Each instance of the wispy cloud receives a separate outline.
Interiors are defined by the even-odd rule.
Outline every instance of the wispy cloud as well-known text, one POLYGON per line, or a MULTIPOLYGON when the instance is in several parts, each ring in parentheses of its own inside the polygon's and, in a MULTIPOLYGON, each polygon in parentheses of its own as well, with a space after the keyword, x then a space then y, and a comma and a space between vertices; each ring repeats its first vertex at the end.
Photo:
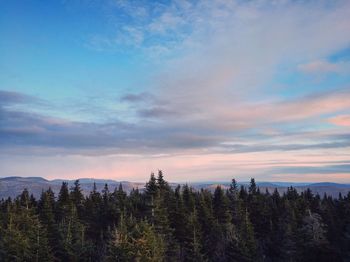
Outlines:
POLYGON ((272 174, 324 174, 337 174, 341 173, 346 174, 350 174, 350 164, 344 164, 340 165, 333 165, 313 166, 309 166, 289 167, 274 167, 271 171, 272 174))
POLYGON ((338 49, 347 46, 349 37, 344 32, 348 30, 349 22, 349 6, 347 1, 335 1, 328 3, 321 1, 317 2, 273 1, 251 1, 247 2, 231 0, 223 2, 219 0, 209 1, 189 1, 184 0, 165 3, 158 1, 147 2, 143 4, 136 1, 115 1, 109 6, 112 10, 108 14, 112 24, 117 25, 114 34, 105 36, 117 45, 124 43, 147 49, 160 45, 175 50, 186 50, 191 47, 194 52, 197 48, 210 48, 215 43, 228 46, 221 51, 238 54, 246 49, 250 49, 258 58, 274 51, 278 54, 282 52, 290 58, 310 53, 302 58, 320 58, 314 55, 320 53, 325 54, 334 48, 338 49), (127 26, 118 18, 121 13, 127 17, 127 26), (144 37, 135 37, 135 32, 140 32, 144 37), (117 41, 128 37, 129 41, 117 41), (289 53, 294 48, 293 53, 289 53))
MULTIPOLYGON (((252 136, 246 136, 250 144, 228 143, 239 137, 243 139, 246 135, 241 132, 260 132, 260 126, 287 121, 293 122, 336 111, 347 107, 349 98, 345 92, 337 95, 321 95, 311 99, 299 100, 293 102, 250 106, 239 111, 235 114, 226 115, 222 113, 216 118, 197 118, 192 115, 186 115, 186 111, 170 111, 166 108, 144 108, 136 106, 136 111, 140 116, 139 122, 133 124, 120 120, 108 123, 78 122, 10 109, 0 108, 2 124, 0 128, 1 143, 2 147, 21 146, 33 146, 63 148, 82 154, 92 151, 97 152, 101 149, 101 154, 105 154, 106 150, 111 153, 156 151, 165 152, 175 152, 180 149, 184 150, 197 149, 205 149, 207 153, 214 152, 233 153, 269 151, 290 151, 312 149, 342 148, 350 146, 348 136, 342 135, 324 137, 320 136, 316 137, 311 134, 305 138, 315 143, 305 143, 299 138, 300 144, 272 141, 266 144, 260 142, 268 139, 287 136, 284 132, 252 136), (245 125, 235 125, 235 122, 243 122, 245 125), (150 118, 157 121, 145 121, 150 118), (233 126, 226 125, 229 121, 233 126)), ((143 101, 144 96, 129 96, 122 99, 129 102, 143 101)), ((18 93, 13 93, 8 101, 12 99, 12 103, 19 103, 18 97, 23 97, 18 93)))
POLYGON ((0 107, 2 106, 18 104, 29 103, 37 103, 41 100, 32 96, 27 95, 16 92, 10 91, 0 90, 0 107))
POLYGON ((343 73, 350 72, 350 63, 346 62, 340 62, 334 63, 324 60, 317 60, 304 64, 300 64, 298 67, 299 70, 305 73, 311 74, 338 73, 343 73))
POLYGON ((345 126, 349 127, 350 125, 350 115, 339 115, 328 119, 330 123, 334 124, 335 125, 341 126, 345 126))
POLYGON ((137 103, 142 102, 146 102, 153 101, 155 96, 149 93, 144 92, 142 93, 136 93, 138 94, 132 93, 128 93, 122 96, 121 99, 122 102, 137 103))

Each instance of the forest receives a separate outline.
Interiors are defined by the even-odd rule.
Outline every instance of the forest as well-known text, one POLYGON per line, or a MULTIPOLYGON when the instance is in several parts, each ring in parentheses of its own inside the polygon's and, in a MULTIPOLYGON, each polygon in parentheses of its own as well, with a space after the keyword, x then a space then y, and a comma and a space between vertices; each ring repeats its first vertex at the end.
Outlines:
POLYGON ((213 190, 195 190, 186 184, 172 189, 164 178, 163 174, 160 170, 156 175, 152 174, 144 189, 133 189, 128 195, 121 187, 109 189, 107 183, 101 193, 95 187, 88 196, 83 196, 78 179, 71 187, 64 181, 57 197, 51 189, 42 192, 40 199, 36 199, 26 190, 15 199, 8 198, 0 200, 0 261, 197 261, 350 261, 350 194, 336 198, 314 194, 309 189, 299 194, 293 186, 281 195, 277 190, 270 192, 261 192, 252 178, 248 186, 239 186, 234 178, 228 189, 218 186, 213 190))

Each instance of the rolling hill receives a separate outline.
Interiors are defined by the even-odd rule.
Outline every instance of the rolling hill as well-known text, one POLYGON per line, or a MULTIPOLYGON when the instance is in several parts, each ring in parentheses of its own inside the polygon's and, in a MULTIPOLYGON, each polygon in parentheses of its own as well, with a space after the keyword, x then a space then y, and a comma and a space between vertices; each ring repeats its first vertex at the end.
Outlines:
MULTIPOLYGON (((0 199, 9 197, 13 198, 17 196, 26 188, 37 198, 38 198, 43 190, 47 190, 50 186, 57 197, 57 195, 63 181, 68 182, 69 186, 72 186, 75 180, 61 180, 63 179, 48 180, 41 177, 19 177, 10 177, 0 178, 0 199)), ((262 192, 268 191, 273 192, 275 188, 282 194, 286 191, 289 186, 293 186, 299 192, 305 191, 309 187, 315 195, 317 193, 322 196, 325 194, 330 195, 337 198, 339 194, 346 195, 350 190, 350 184, 343 184, 327 182, 316 183, 268 182, 256 182, 262 192)), ((121 184, 126 192, 130 192, 133 188, 143 190, 145 183, 137 182, 121 181, 87 178, 79 178, 82 190, 85 195, 92 191, 94 183, 96 183, 97 190, 101 191, 107 182, 110 191, 112 191, 121 184)), ((213 191, 217 185, 221 185, 224 188, 228 188, 230 183, 214 182, 209 183, 189 183, 190 186, 197 190, 206 189, 213 191)), ((248 182, 243 182, 238 185, 249 186, 248 182)), ((171 187, 176 187, 179 183, 171 183, 171 187)))

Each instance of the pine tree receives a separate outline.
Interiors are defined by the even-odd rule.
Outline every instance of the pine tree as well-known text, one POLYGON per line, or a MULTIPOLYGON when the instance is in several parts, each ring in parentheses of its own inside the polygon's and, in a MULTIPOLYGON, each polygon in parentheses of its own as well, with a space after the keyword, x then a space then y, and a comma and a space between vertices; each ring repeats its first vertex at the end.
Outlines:
POLYGON ((350 257, 350 193, 334 199, 326 194, 322 197, 307 190, 299 194, 295 188, 291 187, 281 196, 277 189, 271 195, 269 192, 261 193, 253 178, 247 190, 243 185, 239 190, 234 178, 227 191, 219 186, 212 192, 208 190, 195 190, 186 185, 172 189, 160 170, 156 179, 153 173, 144 190, 133 189, 129 195, 124 192, 121 184, 111 194, 106 183, 100 194, 95 183, 88 197, 83 196, 78 180, 69 192, 67 183, 62 183, 57 202, 52 190, 43 191, 38 202, 28 190, 24 190, 17 198, 0 200, 0 261, 248 261, 348 261, 350 257))
POLYGON ((253 178, 251 178, 249 189, 249 194, 253 195, 257 193, 257 185, 256 187, 255 179, 253 178))
POLYGON ((40 222, 36 214, 34 209, 29 207, 27 201, 27 191, 25 190, 22 194, 19 200, 15 203, 11 203, 7 205, 6 215, 3 218, 0 228, 0 261, 52 261, 53 258, 51 253, 51 249, 49 246, 47 236, 47 232, 40 222))
POLYGON ((152 172, 149 180, 146 184, 145 189, 146 198, 148 209, 151 212, 147 212, 147 217, 151 223, 154 223, 155 209, 155 200, 157 193, 158 195, 158 190, 157 181, 153 173, 152 172))
POLYGON ((155 230, 164 240, 166 255, 166 260, 171 261, 175 259, 178 255, 179 250, 179 246, 176 242, 174 236, 174 231, 172 227, 171 229, 169 217, 169 212, 167 204, 173 201, 168 194, 170 192, 162 191, 167 189, 161 189, 163 190, 158 190, 156 195, 154 199, 154 210, 153 223, 155 230))
POLYGON ((164 240, 159 236, 151 225, 144 221, 137 223, 131 218, 126 219, 122 215, 118 228, 114 232, 113 236, 110 241, 108 250, 107 261, 165 261, 165 255, 164 240))
POLYGON ((100 192, 97 191, 97 186, 95 182, 94 182, 92 190, 88 196, 85 201, 86 205, 85 206, 85 210, 86 214, 84 220, 88 225, 86 229, 86 234, 90 241, 86 244, 90 246, 89 251, 90 255, 89 256, 92 261, 97 261, 105 254, 106 250, 106 243, 104 242, 105 236, 104 226, 101 222, 101 218, 103 202, 100 192))
POLYGON ((60 222, 65 219, 68 215, 70 211, 71 205, 72 204, 70 199, 68 187, 68 183, 67 182, 63 182, 59 192, 57 204, 56 215, 56 219, 59 223, 60 222))
POLYGON ((50 187, 47 191, 43 192, 42 193, 40 199, 38 203, 38 208, 39 218, 42 225, 46 230, 49 244, 51 246, 53 255, 57 256, 60 251, 60 247, 58 243, 59 236, 58 227, 55 220, 55 199, 53 191, 52 191, 50 187))
POLYGON ((220 186, 217 186, 214 192, 213 203, 213 208, 214 214, 220 225, 221 224, 225 224, 230 223, 232 218, 229 209, 229 200, 220 186))
POLYGON ((84 214, 84 196, 81 189, 80 185, 79 180, 76 180, 74 183, 74 187, 72 187, 70 194, 70 198, 76 208, 78 213, 78 217, 81 218, 84 214))

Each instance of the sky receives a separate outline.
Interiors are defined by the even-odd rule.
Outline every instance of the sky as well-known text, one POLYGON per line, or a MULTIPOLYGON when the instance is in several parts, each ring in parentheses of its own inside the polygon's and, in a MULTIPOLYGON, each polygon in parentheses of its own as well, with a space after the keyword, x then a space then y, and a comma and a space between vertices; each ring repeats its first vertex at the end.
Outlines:
POLYGON ((198 1, 176 0, 170 1, 74 0, 40 1, 0 0, 0 177, 13 176, 39 176, 47 178, 75 179, 85 177, 135 181, 146 181, 151 172, 163 171, 167 180, 177 182, 212 181, 228 181, 233 177, 240 181, 247 181, 252 177, 259 181, 291 181, 310 182, 325 181, 350 183, 350 1, 344 0, 206 0, 198 1))

